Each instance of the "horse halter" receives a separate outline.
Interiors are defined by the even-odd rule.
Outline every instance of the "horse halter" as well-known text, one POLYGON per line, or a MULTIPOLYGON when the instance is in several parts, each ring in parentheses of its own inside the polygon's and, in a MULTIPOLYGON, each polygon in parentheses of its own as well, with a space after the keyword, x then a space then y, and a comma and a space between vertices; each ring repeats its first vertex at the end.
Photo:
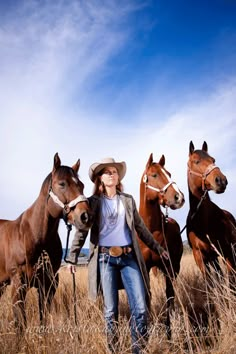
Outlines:
POLYGON ((73 200, 66 204, 65 204, 56 196, 52 190, 51 188, 49 191, 49 195, 57 205, 58 205, 62 208, 64 213, 67 215, 70 213, 71 209, 79 203, 82 202, 88 202, 87 198, 83 195, 80 195, 73 200))
POLYGON ((145 184, 146 188, 148 188, 153 190, 161 194, 162 195, 164 195, 167 190, 171 185, 176 184, 175 182, 171 181, 170 181, 161 189, 154 187, 148 184, 147 185, 148 179, 147 173, 146 175, 145 173, 143 177, 143 181, 145 184))
MULTIPOLYGON (((170 181, 161 189, 154 187, 148 184, 147 185, 148 179, 148 178, 147 174, 144 174, 143 179, 144 184, 145 182, 145 187, 155 191, 161 194, 161 196, 163 196, 169 187, 174 184, 176 185, 176 183, 172 181, 170 181)), ((168 223, 168 207, 166 204, 165 209, 165 223, 168 223)), ((164 231, 164 228, 163 229, 164 231)))
POLYGON ((202 178, 202 189, 203 191, 206 190, 205 185, 205 181, 208 175, 216 168, 219 168, 213 163, 211 164, 207 166, 207 167, 204 173, 201 173, 203 174, 194 171, 190 169, 189 162, 188 165, 188 172, 191 176, 191 174, 202 178))

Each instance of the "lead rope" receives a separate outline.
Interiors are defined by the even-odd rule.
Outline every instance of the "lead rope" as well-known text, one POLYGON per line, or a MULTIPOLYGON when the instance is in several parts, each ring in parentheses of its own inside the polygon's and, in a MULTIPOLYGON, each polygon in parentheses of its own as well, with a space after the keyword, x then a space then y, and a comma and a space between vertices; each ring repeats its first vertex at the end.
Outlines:
MULTIPOLYGON (((194 213, 191 215, 191 220, 193 220, 193 219, 197 213, 202 203, 205 198, 207 193, 207 189, 205 189, 204 193, 201 198, 194 213)), ((182 233, 186 228, 187 226, 187 223, 180 232, 181 235, 182 233)))
MULTIPOLYGON (((165 231, 165 225, 168 224, 169 221, 168 216, 168 207, 166 207, 166 212, 165 217, 162 213, 161 217, 162 225, 162 231, 163 237, 165 244, 166 249, 169 254, 169 250, 166 238, 165 231)), ((168 261, 169 261, 172 273, 174 276, 174 272, 172 262, 170 256, 168 261)), ((171 274, 169 274, 168 270, 165 264, 164 260, 163 259, 163 263, 166 271, 169 276, 171 276, 171 274)))
MULTIPOLYGON (((72 225, 67 222, 67 216, 66 212, 63 212, 63 219, 66 225, 67 229, 67 233, 66 248, 64 258, 64 260, 67 264, 67 255, 69 243, 69 239, 70 233, 72 229, 72 225)), ((74 315, 75 325, 77 326, 78 324, 77 319, 76 302, 76 287, 75 274, 76 273, 72 272, 73 291, 73 301, 74 315)))

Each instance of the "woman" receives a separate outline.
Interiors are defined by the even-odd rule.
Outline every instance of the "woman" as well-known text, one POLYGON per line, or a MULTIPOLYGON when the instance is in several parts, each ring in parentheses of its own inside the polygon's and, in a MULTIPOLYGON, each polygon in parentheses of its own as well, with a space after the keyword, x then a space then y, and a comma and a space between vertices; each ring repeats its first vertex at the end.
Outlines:
MULTIPOLYGON (((96 300, 99 288, 101 288, 104 301, 104 315, 106 323, 106 330, 109 350, 113 353, 117 352, 116 348, 117 340, 118 306, 118 290, 123 286, 127 293, 131 316, 130 327, 131 327, 132 353, 141 353, 146 344, 148 337, 147 322, 148 312, 147 299, 150 294, 149 278, 136 236, 136 231, 144 243, 154 251, 168 259, 168 254, 153 237, 145 225, 137 210, 134 199, 131 195, 123 193, 121 181, 124 177, 126 172, 126 162, 117 162, 112 158, 105 158, 101 162, 92 164, 89 170, 89 176, 94 184, 94 194, 88 199, 93 213, 93 221, 90 236, 90 250, 88 270, 89 286, 89 299, 96 300)), ((88 233, 78 230, 75 234, 67 261, 75 265, 88 233)), ((69 265, 70 272, 75 272, 75 266, 69 265)))

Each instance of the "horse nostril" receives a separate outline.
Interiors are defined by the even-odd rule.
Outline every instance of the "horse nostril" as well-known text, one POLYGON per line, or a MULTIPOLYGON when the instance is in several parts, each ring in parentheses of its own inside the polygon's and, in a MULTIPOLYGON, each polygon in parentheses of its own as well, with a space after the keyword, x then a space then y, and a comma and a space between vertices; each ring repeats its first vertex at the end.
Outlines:
POLYGON ((216 177, 215 180, 216 184, 220 186, 225 186, 226 187, 228 183, 227 179, 226 178, 216 177))
POLYGON ((180 193, 175 194, 175 198, 174 196, 175 201, 178 201, 176 202, 180 201, 184 199, 180 193))
POLYGON ((184 203, 185 201, 184 196, 178 193, 174 195, 176 196, 175 197, 174 196, 175 202, 184 203))
POLYGON ((215 182, 216 184, 218 189, 222 191, 224 191, 226 189, 228 182, 226 177, 217 177, 215 178, 215 182))
POLYGON ((83 224, 87 224, 89 220, 89 216, 87 212, 83 212, 81 215, 81 220, 83 224))

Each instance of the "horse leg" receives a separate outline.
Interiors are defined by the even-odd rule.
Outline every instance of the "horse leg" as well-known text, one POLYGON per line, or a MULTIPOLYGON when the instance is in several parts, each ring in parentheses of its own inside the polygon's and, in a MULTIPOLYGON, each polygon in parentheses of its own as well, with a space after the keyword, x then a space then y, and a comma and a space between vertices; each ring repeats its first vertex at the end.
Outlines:
POLYGON ((197 249, 193 249, 193 255, 196 263, 201 272, 205 279, 206 275, 206 265, 203 258, 203 255, 200 249, 199 248, 197 249))
POLYGON ((11 294, 13 306, 13 310, 15 325, 17 329, 17 331, 21 334, 24 330, 25 329, 27 324, 26 317, 25 305, 25 301, 27 290, 27 285, 23 283, 21 275, 17 273, 13 276, 12 281, 12 285, 11 294))
POLYGON ((11 284, 10 283, 9 281, 5 281, 1 283, 0 284, 0 298, 2 296, 6 289, 7 285, 11 284))
POLYGON ((218 257, 217 257, 212 261, 212 265, 215 272, 216 278, 218 282, 221 282, 223 278, 223 274, 222 270, 220 266, 218 257))
POLYGON ((230 289, 234 291, 234 293, 236 289, 235 285, 236 287, 236 271, 235 273, 236 269, 234 265, 235 263, 236 262, 232 262, 229 258, 226 258, 226 264, 229 276, 229 283, 230 289))
POLYGON ((168 276, 166 276, 166 289, 167 307, 167 311, 166 316, 167 314, 166 321, 166 325, 167 337, 170 341, 171 337, 171 319, 170 321, 171 314, 174 310, 174 299, 175 295, 173 286, 172 279, 168 276))
POLYGON ((199 248, 195 249, 193 249, 193 253, 195 261, 203 276, 206 286, 207 291, 210 291, 212 288, 212 277, 211 273, 210 266, 209 262, 206 262, 206 261, 203 254, 199 248))
POLYGON ((49 285, 47 293, 48 293, 46 305, 48 313, 51 309, 51 305, 57 289, 59 284, 59 274, 57 273, 54 277, 52 283, 52 279, 49 279, 49 285))
POLYGON ((39 310, 40 322, 42 325, 46 325, 46 312, 50 312, 52 301, 53 299, 58 286, 59 280, 59 276, 57 273, 53 278, 50 276, 45 275, 44 273, 43 282, 38 282, 37 288, 38 292, 38 298, 39 310))

